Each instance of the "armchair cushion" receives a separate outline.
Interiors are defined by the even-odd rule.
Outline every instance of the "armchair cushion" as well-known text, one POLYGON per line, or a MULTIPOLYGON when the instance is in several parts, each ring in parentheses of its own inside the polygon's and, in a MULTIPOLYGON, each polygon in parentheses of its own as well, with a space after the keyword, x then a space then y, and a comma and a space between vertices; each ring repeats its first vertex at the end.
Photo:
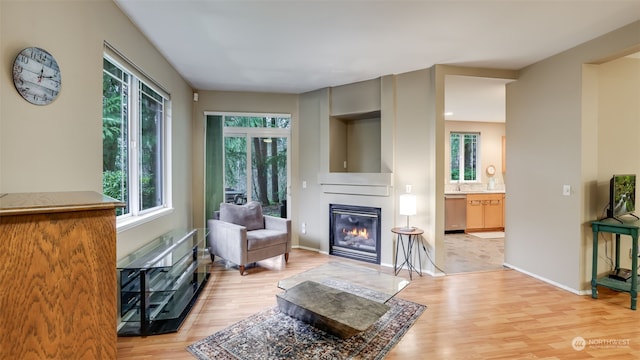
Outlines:
POLYGON ((288 235, 285 231, 284 233, 276 230, 265 229, 256 230, 247 232, 247 250, 250 251, 277 245, 282 244, 287 244, 288 235))
POLYGON ((243 205, 238 205, 227 203, 220 203, 220 220, 223 221, 246 227, 247 231, 262 229, 264 229, 264 221, 261 206, 259 202, 253 201, 243 205))

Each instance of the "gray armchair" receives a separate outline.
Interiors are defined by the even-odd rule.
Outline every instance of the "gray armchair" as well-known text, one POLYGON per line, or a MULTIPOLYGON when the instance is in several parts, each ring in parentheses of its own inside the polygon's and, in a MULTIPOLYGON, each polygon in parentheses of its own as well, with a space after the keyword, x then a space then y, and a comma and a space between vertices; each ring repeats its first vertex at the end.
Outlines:
POLYGON ((286 263, 291 249, 291 221, 287 219, 263 215, 260 203, 253 201, 244 205, 238 205, 226 203, 220 203, 220 211, 216 212, 217 219, 211 219, 206 222, 210 231, 207 238, 208 246, 212 261, 218 256, 239 266, 240 275, 244 273, 245 265, 283 254, 286 263))

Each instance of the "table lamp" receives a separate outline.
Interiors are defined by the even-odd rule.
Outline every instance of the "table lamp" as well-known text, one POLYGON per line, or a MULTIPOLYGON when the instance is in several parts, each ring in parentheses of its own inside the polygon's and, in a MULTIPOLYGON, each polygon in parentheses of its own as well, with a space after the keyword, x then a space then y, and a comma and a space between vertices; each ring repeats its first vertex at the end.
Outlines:
POLYGON ((409 226, 409 217, 416 214, 416 196, 410 193, 410 185, 407 185, 407 189, 408 193, 401 195, 399 201, 399 214, 407 216, 407 223, 406 227, 403 227, 402 230, 407 231, 412 231, 416 228, 409 226))

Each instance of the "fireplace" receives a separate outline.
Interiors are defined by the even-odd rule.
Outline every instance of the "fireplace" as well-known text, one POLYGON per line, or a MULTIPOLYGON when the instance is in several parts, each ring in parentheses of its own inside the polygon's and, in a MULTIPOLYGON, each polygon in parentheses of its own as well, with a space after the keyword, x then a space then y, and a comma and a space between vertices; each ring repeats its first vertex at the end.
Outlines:
POLYGON ((329 213, 330 211, 330 254, 363 261, 380 264, 381 251, 380 247, 381 241, 380 237, 381 225, 381 208, 357 206, 334 204, 330 204, 329 213))

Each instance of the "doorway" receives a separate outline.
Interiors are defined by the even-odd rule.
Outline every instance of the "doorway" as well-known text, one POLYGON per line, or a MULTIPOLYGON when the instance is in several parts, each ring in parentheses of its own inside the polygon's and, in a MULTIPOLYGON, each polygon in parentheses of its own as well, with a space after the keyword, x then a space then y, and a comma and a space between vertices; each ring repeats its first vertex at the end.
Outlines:
POLYGON ((442 269, 446 274, 465 272, 485 271, 502 269, 504 261, 504 204, 506 188, 506 173, 503 142, 506 134, 506 84, 514 80, 508 79, 461 75, 445 75, 445 112, 444 116, 445 124, 445 168, 443 172, 445 177, 444 193, 445 201, 444 263, 442 269), (477 211, 472 211, 467 219, 469 202, 473 204, 489 204, 481 208, 487 208, 486 215, 477 216, 477 211), (472 156, 466 156, 467 137, 472 137, 472 156), (468 199, 472 196, 478 197, 478 194, 492 196, 486 199, 468 199), (465 205, 453 207, 453 203, 461 198, 465 205), (464 135, 465 143, 458 138, 464 135))

